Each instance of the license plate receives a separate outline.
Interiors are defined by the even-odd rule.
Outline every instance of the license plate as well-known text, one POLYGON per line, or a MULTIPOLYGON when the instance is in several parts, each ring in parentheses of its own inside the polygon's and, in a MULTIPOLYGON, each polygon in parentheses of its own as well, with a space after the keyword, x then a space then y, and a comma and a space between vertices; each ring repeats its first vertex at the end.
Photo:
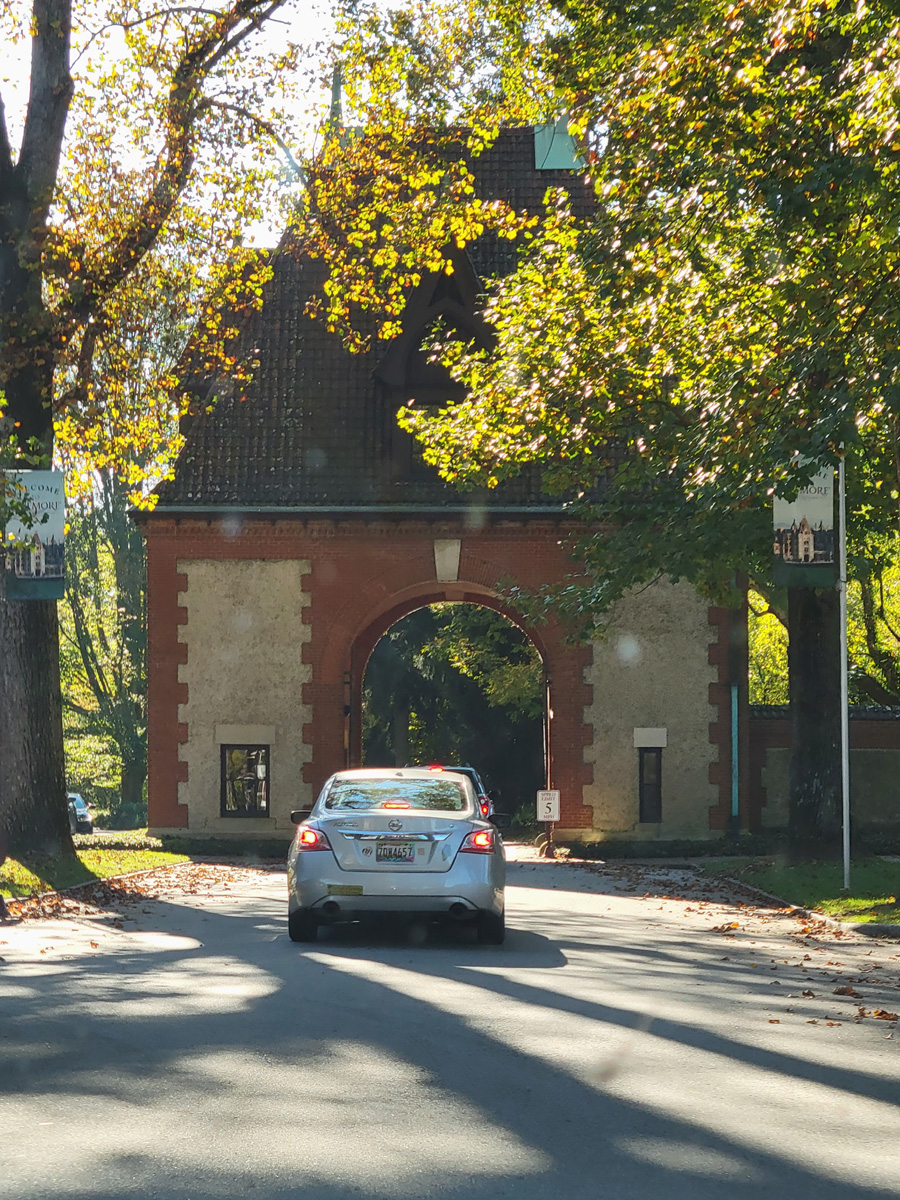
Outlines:
POLYGON ((415 846, 410 842, 398 842, 385 840, 376 842, 376 862, 405 863, 410 863, 414 861, 415 846))
POLYGON ((328 884, 327 891, 329 895, 350 896, 360 896, 364 894, 362 885, 342 885, 328 884))

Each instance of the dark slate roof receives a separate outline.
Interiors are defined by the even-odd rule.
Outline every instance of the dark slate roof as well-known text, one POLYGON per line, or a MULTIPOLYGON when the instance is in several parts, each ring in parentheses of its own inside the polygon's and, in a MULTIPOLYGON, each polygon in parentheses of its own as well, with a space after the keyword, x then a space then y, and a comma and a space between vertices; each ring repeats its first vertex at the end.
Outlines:
MULTIPOLYGON (((541 493, 537 473, 525 474, 491 491, 478 494, 456 490, 425 465, 410 439, 396 428, 395 411, 404 398, 384 367, 388 347, 380 342, 367 354, 351 355, 322 322, 304 314, 308 299, 321 291, 326 269, 288 245, 276 254, 261 310, 249 316, 240 338, 243 351, 255 350, 260 364, 244 395, 225 387, 210 411, 205 409, 216 389, 213 384, 186 425, 186 443, 176 466, 174 479, 159 486, 159 509, 322 509, 375 508, 388 513, 406 508, 444 510, 473 505, 558 509, 560 502, 541 493)), ((496 144, 473 165, 480 193, 486 198, 502 198, 518 209, 538 211, 547 186, 564 185, 571 190, 576 211, 590 206, 590 186, 573 171, 536 171, 531 128, 504 130, 496 144)), ((418 298, 428 311, 451 313, 472 302, 479 280, 507 273, 515 263, 515 247, 509 242, 485 239, 468 249, 470 294, 447 295, 446 275, 422 286, 444 289, 418 298)), ((457 282, 465 292, 465 270, 457 282)))

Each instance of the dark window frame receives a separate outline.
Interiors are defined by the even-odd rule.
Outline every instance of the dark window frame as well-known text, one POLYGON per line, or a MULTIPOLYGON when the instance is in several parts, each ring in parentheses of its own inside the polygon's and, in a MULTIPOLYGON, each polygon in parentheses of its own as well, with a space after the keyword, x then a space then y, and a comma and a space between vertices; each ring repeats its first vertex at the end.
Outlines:
POLYGON ((220 749, 220 817, 228 819, 268 819, 271 814, 270 792, 271 778, 271 747, 267 744, 221 744, 220 749), (244 752, 253 765, 253 776, 248 773, 250 762, 241 777, 244 781, 243 796, 239 797, 236 789, 237 779, 233 773, 229 776, 229 757, 236 752, 244 752), (255 795, 252 807, 246 804, 248 783, 255 778, 255 795), (265 773, 261 778, 258 773, 261 754, 265 773), (236 807, 228 807, 229 792, 235 800, 236 807))
POLYGON ((659 824, 662 819, 662 747, 640 747, 638 769, 639 809, 639 822, 645 824, 659 824))

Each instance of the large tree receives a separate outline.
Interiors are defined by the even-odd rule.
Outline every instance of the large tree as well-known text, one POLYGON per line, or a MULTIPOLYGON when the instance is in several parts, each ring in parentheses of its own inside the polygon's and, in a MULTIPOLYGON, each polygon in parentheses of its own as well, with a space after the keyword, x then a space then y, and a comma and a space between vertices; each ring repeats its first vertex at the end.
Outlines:
MULTIPOLYGON (((259 36, 285 0, 231 0, 219 6, 116 0, 36 0, 0 6, 2 42, 30 53, 30 82, 21 115, 0 105, 0 385, 4 439, 12 442, 6 465, 51 461, 57 438, 100 467, 116 462, 137 487, 141 468, 165 466, 171 397, 178 398, 177 380, 165 373, 138 410, 121 403, 120 373, 143 370, 142 359, 129 356, 120 324, 136 311, 175 306, 184 325, 201 318, 194 341, 195 367, 231 371, 238 380, 253 364, 232 362, 221 311, 235 312, 258 297, 261 269, 239 251, 244 227, 278 199, 271 186, 274 147, 295 161, 277 131, 291 98, 286 79, 298 52, 282 35, 275 50, 259 36)), ((16 847, 67 843, 56 604, 45 601, 10 602, 0 593, 0 817, 16 847)))

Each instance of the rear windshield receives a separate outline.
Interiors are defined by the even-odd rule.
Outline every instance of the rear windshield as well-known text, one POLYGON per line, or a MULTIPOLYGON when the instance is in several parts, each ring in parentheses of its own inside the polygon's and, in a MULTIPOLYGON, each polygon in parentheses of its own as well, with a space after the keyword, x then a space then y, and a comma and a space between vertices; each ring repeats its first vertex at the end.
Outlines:
POLYGON ((398 779, 337 779, 331 786, 324 802, 325 809, 348 809, 357 810, 391 808, 404 808, 449 811, 463 811, 469 806, 463 786, 451 780, 443 779, 404 780, 398 779))

